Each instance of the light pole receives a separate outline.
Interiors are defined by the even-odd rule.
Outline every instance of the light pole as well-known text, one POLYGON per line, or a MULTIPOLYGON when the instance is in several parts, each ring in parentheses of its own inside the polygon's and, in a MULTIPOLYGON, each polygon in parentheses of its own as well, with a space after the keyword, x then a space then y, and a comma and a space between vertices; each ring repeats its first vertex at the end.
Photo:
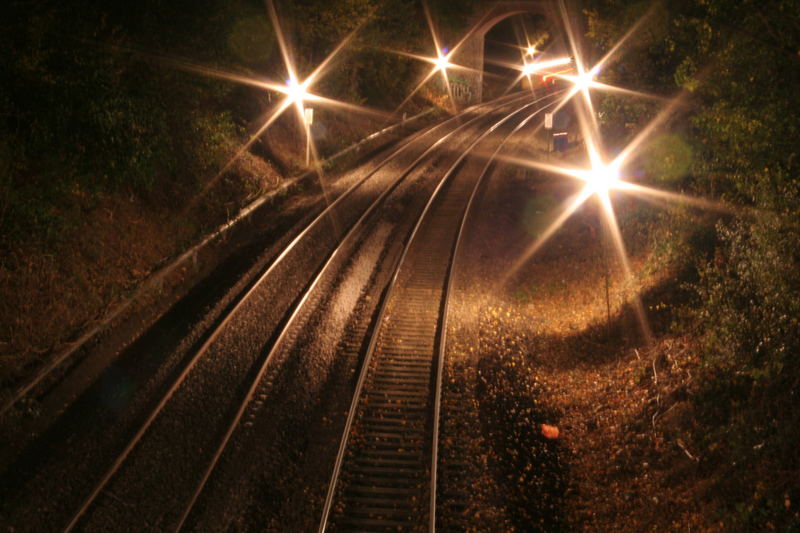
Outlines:
POLYGON ((607 343, 610 343, 611 337, 610 314, 610 300, 609 289, 610 283, 609 276, 608 249, 609 228, 601 220, 602 232, 601 242, 604 267, 605 281, 605 296, 607 312, 606 330, 607 336, 607 343))
POLYGON ((310 163, 311 130, 311 126, 313 123, 314 110, 310 107, 305 107, 303 115, 306 137, 306 149, 305 164, 307 168, 310 163))

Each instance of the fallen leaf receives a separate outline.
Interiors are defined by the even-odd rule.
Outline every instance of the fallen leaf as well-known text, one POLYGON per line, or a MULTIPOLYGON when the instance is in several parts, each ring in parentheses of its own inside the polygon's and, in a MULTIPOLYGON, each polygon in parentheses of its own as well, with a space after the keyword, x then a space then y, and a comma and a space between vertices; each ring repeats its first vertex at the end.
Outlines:
POLYGON ((546 424, 541 424, 541 432, 544 437, 550 439, 557 439, 560 433, 558 427, 546 424))

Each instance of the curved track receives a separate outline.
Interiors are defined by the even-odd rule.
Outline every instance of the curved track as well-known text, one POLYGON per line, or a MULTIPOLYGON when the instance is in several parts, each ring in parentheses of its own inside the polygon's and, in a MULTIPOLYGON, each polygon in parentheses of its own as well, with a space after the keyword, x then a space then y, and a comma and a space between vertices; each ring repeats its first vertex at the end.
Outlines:
MULTIPOLYGON (((333 219, 333 207, 363 184, 412 143, 407 143, 381 163, 364 178, 337 199, 302 232, 291 243, 196 353, 142 425, 73 516, 65 530, 71 530, 96 501, 114 476, 120 477, 114 486, 132 487, 147 487, 152 471, 163 467, 154 463, 162 453, 162 449, 181 438, 181 423, 198 424, 211 411, 208 404, 199 409, 189 406, 193 419, 186 415, 187 405, 191 401, 186 393, 172 402, 173 395, 178 395, 200 357, 220 357, 230 352, 230 346, 236 347, 240 337, 247 335, 250 324, 240 324, 236 315, 248 316, 247 307, 263 307, 270 304, 257 293, 273 271, 315 227, 325 221, 336 229, 343 225, 342 218, 352 213, 353 208, 333 219)), ((291 327, 321 279, 322 274, 337 258, 344 242, 351 238, 367 217, 438 148, 443 148, 457 134, 486 120, 484 115, 478 114, 442 135, 427 147, 399 172, 392 173, 389 183, 378 197, 370 200, 369 206, 350 227, 344 238, 338 236, 336 244, 316 274, 304 275, 299 272, 292 273, 299 279, 312 279, 289 306, 278 329, 265 343, 272 346, 263 356, 261 347, 248 360, 249 372, 236 381, 235 389, 247 388, 244 396, 217 409, 218 416, 207 416, 210 428, 225 427, 221 440, 212 437, 200 442, 192 442, 178 455, 184 460, 194 456, 192 463, 181 470, 174 483, 173 501, 149 501, 150 506, 143 506, 147 514, 170 517, 178 509, 183 509, 174 526, 175 531, 181 529, 252 399, 259 384, 291 327), (215 450, 209 460, 196 451, 198 447, 215 450), (185 490, 192 485, 196 486, 190 493, 185 490)), ((102 527, 112 521, 119 505, 105 498, 94 521, 90 522, 92 528, 102 527)), ((204 396, 225 397, 223 388, 211 389, 203 384, 204 396)), ((133 493, 141 494, 147 490, 140 488, 133 493)), ((114 487, 112 493, 122 492, 114 487)), ((204 403, 213 403, 209 397, 204 403)), ((167 471, 174 473, 174 466, 167 471)), ((167 524, 174 519, 166 518, 167 524)))
MULTIPOLYGON (((254 287, 261 283, 271 272, 297 245, 300 241, 329 218, 334 216, 339 203, 345 200, 367 180, 396 158, 400 156, 414 143, 432 134, 439 129, 447 127, 457 122, 460 116, 416 133, 403 142, 363 177, 353 184, 337 197, 283 249, 270 265, 252 285, 248 291, 241 295, 236 306, 247 300, 254 287)), ((46 363, 37 371, 0 405, 0 419, 24 399, 35 392, 36 388, 62 367, 67 364, 74 364, 68 360, 73 351, 67 351, 46 363)), ((221 321, 210 334, 212 339, 217 333, 235 313, 235 306, 221 321)), ((442 137, 435 143, 434 148, 451 136, 452 131, 442 137)), ((426 155, 430 152, 426 150, 421 157, 426 155)))
POLYGON ((351 405, 324 506, 319 531, 434 531, 436 524, 436 485, 439 417, 448 296, 453 263, 465 222, 477 190, 498 152, 508 139, 542 110, 534 111, 501 140, 480 173, 456 172, 464 165, 466 156, 497 128, 536 103, 515 110, 478 137, 451 166, 423 209, 407 241, 379 310, 351 405))
MULTIPOLYGON (((152 407, 132 418, 140 420, 130 431, 120 452, 104 464, 76 466, 82 458, 69 455, 70 436, 64 442, 64 462, 75 461, 66 475, 85 475, 84 494, 79 503, 73 493, 58 502, 47 502, 51 507, 31 520, 30 514, 14 515, 14 508, 3 507, 8 524, 18 523, 19 529, 52 530, 67 511, 71 517, 65 523, 68 531, 79 524, 143 440, 153 430, 163 437, 151 439, 156 448, 165 442, 163 436, 171 434, 156 426, 160 418, 168 418, 170 424, 175 423, 164 412, 175 397, 181 402, 180 391, 203 364, 206 372, 213 371, 213 364, 204 361, 221 359, 232 349, 242 349, 242 344, 234 341, 224 348, 219 346, 233 337, 248 336, 252 343, 244 347, 252 355, 238 360, 239 373, 209 392, 209 402, 219 402, 219 406, 194 408, 194 417, 188 417, 185 423, 199 425, 207 414, 212 428, 222 423, 226 428, 221 440, 213 436, 208 442, 218 441, 211 459, 202 459, 207 452, 198 454, 197 448, 188 453, 186 449, 179 452, 183 459, 196 456, 199 460, 187 468, 187 478, 196 480, 187 504, 180 504, 180 517, 162 519, 180 529, 252 399, 277 347, 283 343, 287 332, 298 316, 326 270, 337 258, 342 242, 353 239, 357 229, 400 184, 437 149, 444 148, 447 141, 471 126, 478 124, 487 117, 477 113, 471 118, 454 119, 412 137, 339 196, 289 243, 231 308, 199 346, 177 366, 157 400, 142 402, 152 407), (264 285, 277 284, 276 279, 286 279, 293 269, 286 266, 293 255, 307 255, 309 248, 307 242, 314 239, 314 231, 336 235, 337 243, 325 259, 303 266, 316 272, 309 284, 308 277, 295 272, 294 286, 304 287, 302 292, 282 298, 285 303, 277 329, 249 324, 237 324, 237 316, 246 314, 250 309, 268 306, 270 293, 264 293, 264 285), (401 156, 414 160, 397 172, 388 172, 390 164, 401 156), (390 178, 373 186, 373 192, 365 191, 384 167, 390 178), (250 383, 243 395, 235 394, 241 388, 242 376, 250 383), (431 143, 431 138, 441 129, 452 129, 431 143), (341 231, 329 231, 349 224, 350 230, 341 238, 341 231), (238 408, 231 407, 231 393, 238 398, 238 408), (263 356, 259 355, 265 345, 273 347, 263 356), (215 393, 229 391, 221 401, 215 393), (463 124, 454 126, 459 120, 466 120, 463 124)), ((43 469, 29 485, 24 473, 17 478, 23 480, 22 487, 13 487, 4 479, 4 502, 14 501, 22 509, 26 498, 47 498, 47 472, 43 469)), ((521 97, 512 97, 485 107, 489 112, 514 104, 521 97)), ((117 496, 109 493, 104 497, 103 508, 117 496)), ((148 469, 139 464, 137 476, 147 475, 148 469)), ((201 389, 206 378, 198 379, 201 389)), ((167 506, 174 507, 174 502, 166 502, 167 506)))

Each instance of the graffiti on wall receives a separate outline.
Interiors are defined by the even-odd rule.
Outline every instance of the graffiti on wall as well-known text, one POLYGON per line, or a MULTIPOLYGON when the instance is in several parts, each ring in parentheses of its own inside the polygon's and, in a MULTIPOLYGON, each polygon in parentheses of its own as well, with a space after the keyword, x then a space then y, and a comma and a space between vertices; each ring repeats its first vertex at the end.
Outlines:
POLYGON ((457 76, 454 76, 449 79, 450 86, 454 100, 459 104, 472 103, 473 99, 473 92, 472 85, 466 80, 457 76))

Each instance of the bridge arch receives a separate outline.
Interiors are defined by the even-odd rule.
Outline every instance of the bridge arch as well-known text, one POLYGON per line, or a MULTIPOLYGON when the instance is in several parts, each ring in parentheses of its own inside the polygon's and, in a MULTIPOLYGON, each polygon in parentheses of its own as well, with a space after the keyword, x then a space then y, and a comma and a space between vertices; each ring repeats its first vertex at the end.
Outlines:
POLYGON ((487 33, 499 23, 513 16, 529 14, 542 16, 549 24, 551 35, 556 33, 561 34, 563 25, 557 2, 553 0, 511 0, 495 2, 489 5, 481 12, 476 14, 472 28, 462 42, 453 58, 453 62, 472 69, 468 72, 458 74, 469 86, 469 90, 462 92, 459 105, 469 105, 481 102, 483 98, 485 38, 487 33))

